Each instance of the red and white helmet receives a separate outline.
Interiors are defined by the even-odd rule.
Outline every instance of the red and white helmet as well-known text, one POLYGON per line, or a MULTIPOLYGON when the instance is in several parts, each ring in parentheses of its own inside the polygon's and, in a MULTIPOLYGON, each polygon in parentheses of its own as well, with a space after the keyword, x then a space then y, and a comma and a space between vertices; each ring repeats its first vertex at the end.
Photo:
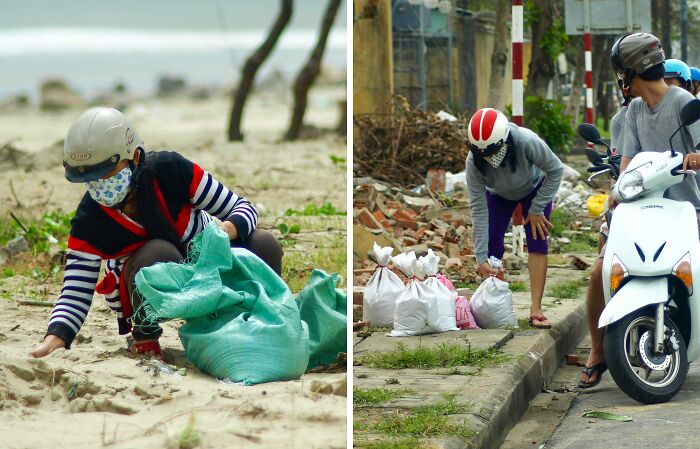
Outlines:
POLYGON ((468 136, 472 149, 478 150, 483 157, 489 157, 499 152, 505 143, 509 133, 508 118, 501 112, 492 108, 482 108, 475 112, 471 118, 468 127, 468 136))

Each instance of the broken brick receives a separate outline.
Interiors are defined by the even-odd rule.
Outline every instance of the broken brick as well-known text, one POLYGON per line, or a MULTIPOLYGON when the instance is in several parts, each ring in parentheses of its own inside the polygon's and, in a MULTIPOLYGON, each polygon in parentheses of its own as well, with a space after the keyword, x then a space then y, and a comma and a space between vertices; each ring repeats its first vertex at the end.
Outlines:
POLYGON ((355 216, 359 223, 371 229, 383 229, 383 227, 370 212, 367 208, 362 208, 355 216))

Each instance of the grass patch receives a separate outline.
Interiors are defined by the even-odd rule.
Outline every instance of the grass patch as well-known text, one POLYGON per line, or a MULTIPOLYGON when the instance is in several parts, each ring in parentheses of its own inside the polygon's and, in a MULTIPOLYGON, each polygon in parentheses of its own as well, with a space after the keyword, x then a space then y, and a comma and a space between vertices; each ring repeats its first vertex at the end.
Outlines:
POLYGON ((532 326, 531 325, 527 318, 519 318, 517 319, 519 330, 528 329, 537 329, 532 326))
POLYGON ((570 243, 562 244, 560 248, 560 251, 568 253, 588 253, 597 251, 598 241, 598 234, 591 232, 592 233, 574 234, 570 236, 570 243))
POLYGON ((574 281, 562 282, 554 286, 550 291, 549 296, 565 299, 573 299, 578 297, 580 293, 583 286, 581 280, 574 281))
POLYGON ((463 288, 467 288, 473 290, 475 290, 481 284, 474 282, 470 282, 458 281, 453 283, 453 284, 456 289, 463 288))
POLYGON ((374 327, 370 326, 368 330, 368 332, 374 333, 375 332, 380 332, 387 333, 392 331, 392 328, 386 327, 374 327))
POLYGON ((469 429, 465 423, 458 424, 448 417, 454 415, 468 413, 469 405, 457 403, 454 396, 446 396, 444 400, 438 403, 426 405, 415 409, 406 415, 394 415, 385 417, 373 426, 376 430, 393 435, 407 435, 418 437, 445 436, 445 435, 469 438, 474 436, 475 432, 469 429))
POLYGON ((521 281, 512 281, 510 282, 509 283, 509 289, 513 292, 524 292, 529 291, 529 287, 525 282, 521 281))
POLYGON ((346 241, 343 236, 336 236, 323 243, 319 243, 315 250, 299 252, 292 252, 288 251, 284 256, 283 263, 282 277, 289 287, 292 292, 299 292, 306 284, 313 269, 321 269, 329 273, 338 272, 343 278, 343 283, 339 287, 345 286, 345 276, 347 256, 346 241))
POLYGON ((377 441, 361 446, 365 449, 420 449, 424 447, 420 443, 418 439, 414 438, 403 438, 401 439, 377 441))
POLYGON ((337 210, 330 202, 327 202, 320 206, 313 204, 307 204, 302 210, 288 209, 285 212, 284 216, 317 216, 321 215, 334 216, 344 216, 348 214, 346 212, 337 210))
POLYGON ((364 389, 357 388, 353 389, 353 404, 356 406, 373 406, 400 397, 405 394, 413 393, 413 391, 405 389, 401 390, 391 390, 379 387, 376 388, 364 389))
POLYGON ((551 237, 563 237, 565 232, 571 230, 572 226, 576 220, 576 216, 574 212, 566 208, 556 208, 551 211, 550 220, 553 226, 550 230, 551 237))
POLYGON ((195 428, 195 421, 194 414, 191 414, 189 418, 188 422, 186 426, 180 434, 177 439, 176 445, 172 445, 179 449, 193 449, 197 447, 201 444, 201 439, 198 432, 195 428))
POLYGON ((0 224, 0 246, 5 245, 8 241, 23 235, 29 244, 31 250, 35 255, 39 253, 47 253, 52 245, 56 244, 63 249, 67 249, 67 240, 70 233, 70 223, 75 213, 66 213, 61 210, 57 210, 46 214, 38 220, 26 221, 19 217, 21 224, 13 219, 3 220, 0 224))
POLYGON ((390 353, 370 353, 357 358, 358 363, 372 368, 395 369, 415 368, 424 369, 439 367, 474 366, 481 368, 492 365, 502 363, 508 360, 508 356, 504 354, 499 348, 489 349, 472 350, 471 346, 467 340, 467 347, 454 343, 444 343, 433 348, 427 348, 421 347, 414 350, 407 349, 404 343, 398 343, 395 351, 390 353))

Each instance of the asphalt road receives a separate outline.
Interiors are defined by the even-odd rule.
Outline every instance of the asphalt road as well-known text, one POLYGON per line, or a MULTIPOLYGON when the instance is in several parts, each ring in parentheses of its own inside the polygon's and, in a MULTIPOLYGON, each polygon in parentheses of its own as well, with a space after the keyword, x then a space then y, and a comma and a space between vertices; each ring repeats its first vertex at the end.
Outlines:
MULTIPOLYGON (((579 392, 573 387, 578 381, 580 368, 564 365, 557 372, 548 388, 552 392, 540 394, 532 403, 531 408, 509 435, 503 448, 587 449, 592 448, 622 449, 667 448, 700 449, 700 359, 691 365, 685 384, 677 396, 665 404, 643 405, 627 397, 617 386, 607 371, 602 381, 597 387, 579 392), (584 418, 582 414, 592 410, 604 411, 631 417, 633 422, 620 422, 600 419, 584 418)), ((582 353, 588 341, 583 341, 582 353)))

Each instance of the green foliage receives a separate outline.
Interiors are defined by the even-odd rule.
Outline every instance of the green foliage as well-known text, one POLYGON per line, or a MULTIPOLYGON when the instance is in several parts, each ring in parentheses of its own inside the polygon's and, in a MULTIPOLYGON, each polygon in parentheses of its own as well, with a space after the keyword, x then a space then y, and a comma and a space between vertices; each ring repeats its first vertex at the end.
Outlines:
POLYGON ((320 216, 318 215, 336 216, 340 215, 342 216, 346 215, 346 212, 338 211, 330 202, 326 202, 321 206, 314 204, 308 204, 301 210, 288 209, 284 212, 286 216, 320 216))
POLYGON ((356 361, 360 364, 373 368, 392 369, 401 369, 412 368, 425 369, 437 367, 473 366, 481 368, 505 362, 509 358, 498 348, 473 350, 468 340, 466 347, 456 343, 443 343, 433 348, 420 347, 414 350, 410 350, 402 343, 398 343, 395 351, 390 353, 370 353, 357 357, 356 361))
POLYGON ((571 210, 563 208, 556 208, 551 211, 550 220, 553 226, 550 230, 551 237, 564 237, 564 232, 570 230, 576 219, 576 215, 571 210))
POLYGON ((289 287, 292 292, 298 292, 305 286, 312 271, 316 268, 321 269, 329 273, 337 272, 344 276, 346 270, 347 250, 345 237, 338 236, 330 239, 326 239, 323 243, 318 245, 314 250, 301 252, 295 251, 290 251, 286 252, 282 269, 282 277, 289 287))
POLYGON ((556 285, 550 290, 550 295, 558 298, 567 299, 573 299, 578 297, 581 291, 582 286, 581 281, 572 281, 568 282, 563 282, 556 285))
POLYGON ((22 222, 22 226, 15 220, 10 218, 0 223, 0 245, 4 245, 10 240, 16 237, 24 236, 34 253, 46 253, 52 244, 57 244, 64 249, 67 247, 67 240, 70 233, 70 223, 75 213, 66 213, 59 209, 59 210, 45 214, 41 219, 31 222, 22 222))
POLYGON ((565 114, 565 105, 555 100, 549 100, 533 96, 529 96, 525 99, 524 110, 526 121, 526 127, 538 134, 556 154, 568 154, 575 133, 574 129, 571 125, 572 117, 565 114))
POLYGON ((409 438, 405 439, 397 439, 376 441, 361 447, 365 449, 420 449, 425 446, 420 445, 419 440, 415 438, 409 438))
POLYGON ((332 164, 336 167, 343 169, 345 169, 347 165, 347 161, 346 158, 334 155, 330 155, 330 157, 332 164))
POLYGON ((365 389, 355 388, 353 391, 353 404, 356 406, 370 406, 379 404, 400 397, 405 394, 411 393, 411 390, 391 390, 378 387, 376 388, 365 389))
POLYGON ((529 290, 528 286, 525 282, 521 281, 512 281, 510 282, 509 283, 509 289, 513 292, 525 292, 529 290))
POLYGON ((448 415, 466 414, 469 410, 469 406, 457 403, 454 396, 447 396, 445 400, 435 404, 431 404, 416 408, 407 415, 395 415, 387 416, 375 425, 376 430, 395 435, 410 435, 416 437, 444 436, 448 435, 469 438, 474 436, 475 432, 469 429, 464 422, 459 424, 450 419, 448 415))
MULTIPOLYGON (((560 15, 555 15, 551 17, 552 23, 540 40, 540 46, 546 55, 553 59, 557 58, 560 53, 564 52, 569 39, 565 29, 565 24, 560 15)), ((532 28, 541 19, 543 12, 535 5, 533 0, 526 0, 524 3, 524 22, 525 28, 532 28)))

